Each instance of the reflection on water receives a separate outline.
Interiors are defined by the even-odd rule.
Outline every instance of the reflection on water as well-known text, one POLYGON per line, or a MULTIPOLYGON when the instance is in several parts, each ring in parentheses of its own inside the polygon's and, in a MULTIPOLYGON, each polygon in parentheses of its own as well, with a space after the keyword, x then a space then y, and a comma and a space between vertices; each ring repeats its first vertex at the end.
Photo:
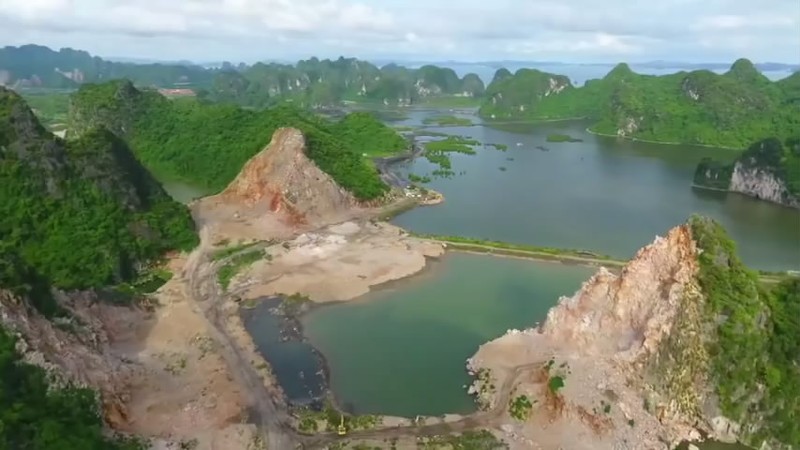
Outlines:
MULTIPOLYGON (((693 189, 692 180, 696 165, 704 156, 727 161, 735 158, 737 151, 691 146, 651 144, 593 135, 585 130, 590 122, 568 121, 539 124, 518 124, 505 126, 439 127, 432 130, 473 138, 485 144, 496 143, 508 145, 506 153, 490 147, 478 147, 475 156, 456 154, 451 157, 454 172, 466 174, 449 179, 436 179, 429 186, 445 195, 446 201, 436 207, 414 209, 394 219, 396 224, 417 232, 467 236, 546 246, 585 249, 628 259, 640 248, 696 212, 719 220, 737 242, 741 256, 749 265, 766 270, 800 270, 800 211, 734 194, 693 189), (584 140, 580 142, 546 143, 547 134, 565 134, 584 140), (536 147, 546 147, 550 151, 539 151, 536 147)), ((419 125, 426 117, 442 113, 429 110, 411 111, 403 125, 419 125)), ((429 174, 436 168, 421 157, 406 169, 419 175, 429 174)))
POLYGON ((212 194, 209 190, 192 186, 183 182, 173 181, 162 181, 162 186, 167 193, 175 200, 181 203, 187 204, 194 200, 212 194))
POLYGON ((251 336, 259 352, 268 362, 289 401, 294 404, 309 404, 319 400, 325 392, 324 366, 321 359, 310 344, 301 341, 302 336, 295 323, 273 313, 274 309, 281 303, 280 297, 261 301, 252 309, 242 308, 241 315, 245 328, 251 336))
POLYGON ((409 417, 450 413, 466 413, 474 410, 474 402, 463 386, 472 382, 465 369, 466 359, 475 353, 479 345, 503 334, 510 328, 527 328, 544 319, 549 308, 555 304, 560 295, 573 293, 592 272, 592 268, 482 255, 452 253, 423 274, 369 294, 362 299, 317 309, 304 318, 304 330, 312 344, 325 355, 330 370, 331 386, 338 402, 350 405, 357 413, 380 413, 409 417))

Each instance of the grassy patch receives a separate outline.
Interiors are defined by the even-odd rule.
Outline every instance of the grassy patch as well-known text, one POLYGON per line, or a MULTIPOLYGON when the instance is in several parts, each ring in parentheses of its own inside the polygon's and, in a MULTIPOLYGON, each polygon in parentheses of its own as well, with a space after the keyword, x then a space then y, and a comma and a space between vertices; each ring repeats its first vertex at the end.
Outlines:
POLYGON ((551 376, 548 382, 548 387, 552 393, 557 394, 565 385, 564 379, 561 375, 551 376))
POLYGON ((414 132, 415 136, 422 137, 445 137, 450 136, 449 134, 442 132, 432 130, 420 129, 419 129, 414 132))
POLYGON ((420 176, 412 173, 408 175, 408 179, 413 183, 429 183, 433 180, 428 176, 420 176))
MULTIPOLYGON (((259 243, 261 241, 253 241, 255 242, 244 243, 240 243, 236 245, 216 250, 211 254, 211 261, 219 261, 227 258, 233 255, 249 248, 259 243)), ((224 244, 223 245, 227 244, 227 242, 224 244)))
POLYGON ((141 272, 135 279, 130 282, 120 284, 115 287, 115 290, 123 294, 134 295, 141 295, 153 293, 166 283, 173 277, 173 273, 167 269, 162 267, 154 267, 141 272))
POLYGON ((508 149, 508 145, 504 144, 492 143, 488 143, 484 145, 488 147, 493 147, 498 150, 501 151, 505 151, 508 149))
POLYGON ((440 241, 452 244, 457 248, 463 248, 473 250, 478 250, 481 248, 488 250, 509 250, 524 253, 538 254, 558 256, 567 256, 579 258, 587 258, 622 264, 625 262, 613 259, 609 256, 583 250, 554 248, 550 247, 545 247, 523 244, 517 244, 505 242, 474 238, 455 236, 413 233, 413 236, 420 238, 440 241))
POLYGON ((450 126, 467 126, 472 125, 473 122, 470 119, 457 117, 452 115, 441 115, 437 116, 429 117, 423 120, 423 123, 427 125, 450 126))
POLYGON ((477 152, 471 146, 480 145, 479 141, 458 136, 449 136, 444 139, 425 143, 425 156, 430 162, 439 166, 439 170, 433 171, 432 175, 439 177, 449 177, 455 175, 452 169, 451 160, 447 153, 457 153, 473 155, 477 152))
POLYGON ((221 267, 218 272, 218 281, 223 290, 227 290, 231 280, 244 268, 261 259, 266 256, 263 250, 253 250, 238 254, 231 258, 231 260, 221 267))
POLYGON ((453 435, 437 436, 426 438, 418 438, 418 448, 428 450, 441 449, 464 450, 492 450, 507 449, 508 445, 501 440, 499 440, 487 430, 477 430, 475 431, 468 431, 458 435, 453 435))
POLYGON ((565 142, 582 142, 582 139, 572 137, 568 135, 564 134, 550 134, 546 137, 547 142, 552 142, 556 143, 565 142))
POLYGON ((522 395, 511 400, 509 408, 509 414, 515 419, 521 421, 527 420, 532 409, 533 405, 530 399, 526 395, 522 395))

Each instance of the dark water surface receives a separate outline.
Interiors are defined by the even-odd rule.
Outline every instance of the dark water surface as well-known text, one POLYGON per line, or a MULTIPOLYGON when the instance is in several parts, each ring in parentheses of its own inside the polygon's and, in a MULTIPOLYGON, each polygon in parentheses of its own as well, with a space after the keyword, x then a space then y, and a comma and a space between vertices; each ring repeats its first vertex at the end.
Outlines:
POLYGON ((300 405, 309 404, 320 399, 324 393, 325 387, 324 367, 321 359, 309 343, 301 341, 301 332, 293 327, 293 323, 275 314, 271 310, 279 305, 281 300, 276 298, 260 302, 253 309, 244 308, 240 310, 245 328, 251 336, 259 352, 269 363, 288 400, 292 403, 300 405))

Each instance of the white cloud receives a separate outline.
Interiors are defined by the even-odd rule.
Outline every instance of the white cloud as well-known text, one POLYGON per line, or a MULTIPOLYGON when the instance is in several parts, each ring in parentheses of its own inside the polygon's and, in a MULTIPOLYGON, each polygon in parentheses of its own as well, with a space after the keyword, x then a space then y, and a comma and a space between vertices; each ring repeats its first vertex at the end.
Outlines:
MULTIPOLYGON (((729 30, 752 28, 777 27, 791 27, 796 25, 795 21, 792 17, 773 14, 762 14, 751 16, 731 15, 727 14, 725 15, 716 15, 701 18, 695 25, 695 29, 706 29, 729 30)), ((794 30, 800 32, 796 27, 794 30)))
POLYGON ((0 42, 7 44, 38 43, 56 47, 71 46, 102 54, 159 58, 226 59, 259 59, 349 55, 365 57, 388 57, 462 59, 538 58, 556 60, 684 59, 729 60, 742 56, 758 60, 799 61, 800 53, 800 0, 662 0, 658 2, 634 2, 630 0, 606 0, 600 8, 595 0, 460 0, 457 5, 447 0, 0 0, 0 42))
POLYGON ((601 32, 592 34, 575 39, 545 39, 520 43, 512 42, 506 46, 505 51, 512 54, 516 53, 525 54, 530 56, 560 54, 567 56, 574 56, 568 54, 583 54, 612 56, 633 54, 642 50, 641 46, 632 42, 630 38, 601 32))

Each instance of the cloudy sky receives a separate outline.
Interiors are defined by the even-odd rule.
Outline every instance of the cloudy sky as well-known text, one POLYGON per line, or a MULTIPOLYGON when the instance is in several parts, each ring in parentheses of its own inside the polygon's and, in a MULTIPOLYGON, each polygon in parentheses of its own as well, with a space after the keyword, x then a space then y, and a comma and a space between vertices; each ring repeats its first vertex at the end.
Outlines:
POLYGON ((267 59, 294 59, 310 57, 356 56, 369 59, 482 61, 489 60, 545 60, 571 62, 600 62, 666 60, 696 62, 726 62, 742 56, 758 61, 800 62, 800 0, 380 0, 0 0, 0 45, 36 44, 84 49, 103 56, 166 59, 253 61, 267 59))

